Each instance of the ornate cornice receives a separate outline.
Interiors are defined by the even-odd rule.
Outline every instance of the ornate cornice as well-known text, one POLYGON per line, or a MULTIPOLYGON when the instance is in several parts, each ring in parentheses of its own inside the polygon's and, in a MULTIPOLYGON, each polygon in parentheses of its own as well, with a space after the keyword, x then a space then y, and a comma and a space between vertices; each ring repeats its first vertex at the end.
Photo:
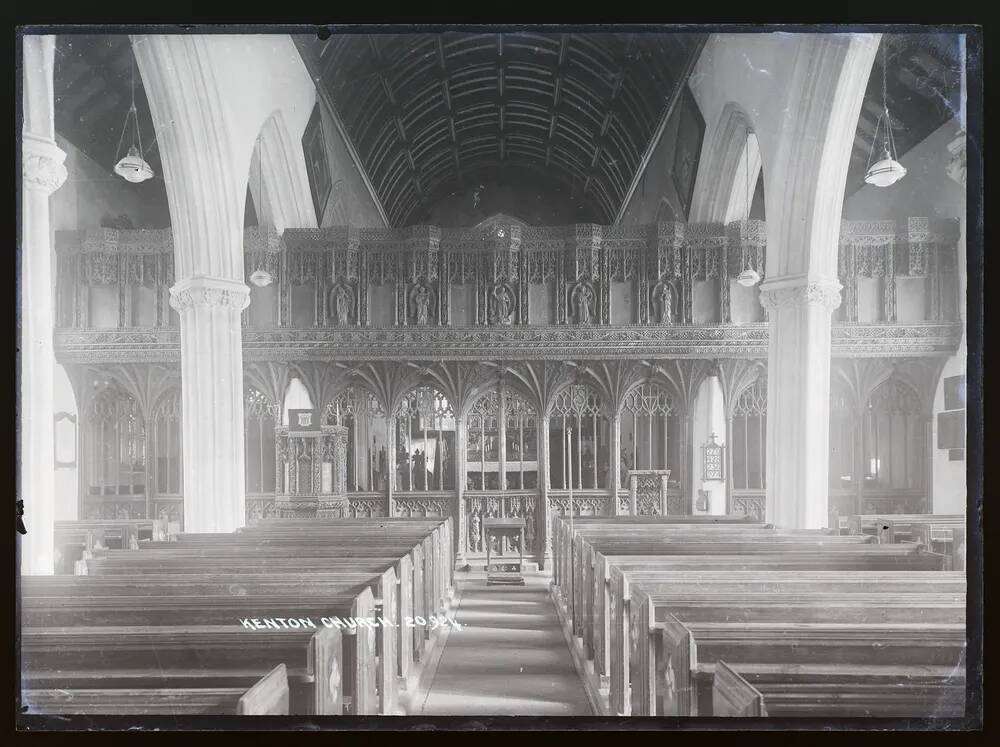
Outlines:
POLYGON ((760 303, 768 313, 791 306, 801 307, 810 306, 817 306, 830 312, 839 307, 841 300, 840 292, 842 287, 838 281, 830 282, 811 282, 799 285, 775 288, 768 288, 762 285, 759 296, 760 303))
POLYGON ((64 163, 66 155, 52 140, 29 133, 25 131, 22 135, 22 178, 26 188, 38 190, 50 195, 64 183, 67 177, 67 170, 64 163))
MULTIPOLYGON (((729 358, 762 359, 767 358, 768 324, 757 323, 744 325, 719 325, 658 327, 640 326, 556 326, 548 327, 376 328, 338 327, 306 329, 243 330, 244 361, 495 360, 580 360, 674 358, 729 358)), ((949 356, 956 352, 963 329, 960 323, 929 322, 909 324, 833 323, 831 339, 833 357, 884 357, 949 356)), ((180 333, 177 328, 156 330, 56 330, 54 343, 59 362, 178 361, 180 357, 180 333)))
POLYGON ((181 314, 194 307, 225 308, 240 312, 248 306, 250 301, 249 287, 240 282, 220 278, 196 277, 183 280, 170 289, 170 305, 181 314))

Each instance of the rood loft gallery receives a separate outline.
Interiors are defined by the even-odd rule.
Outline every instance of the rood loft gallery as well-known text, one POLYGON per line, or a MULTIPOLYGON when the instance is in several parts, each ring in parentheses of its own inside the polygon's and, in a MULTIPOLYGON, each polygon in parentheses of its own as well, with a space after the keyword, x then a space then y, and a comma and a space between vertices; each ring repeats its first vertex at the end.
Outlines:
MULTIPOLYGON (((852 516, 965 516, 966 324, 965 36, 958 33, 851 34, 569 33, 530 30, 507 33, 128 35, 59 34, 23 36, 21 495, 28 532, 20 542, 23 574, 73 574, 79 562, 197 536, 225 536, 283 520, 363 526, 426 521, 448 527, 438 558, 454 569, 483 570, 488 551, 522 557, 523 570, 559 576, 561 532, 569 523, 637 517, 741 517, 749 524, 849 536, 852 516), (497 520, 511 520, 524 534, 496 540, 497 520)), ((611 671, 596 686, 617 713, 640 706, 616 692, 611 671)), ((358 679, 347 702, 360 714, 364 697, 358 679)), ((452 630, 440 667, 466 631, 452 630)), ((476 712, 507 712, 483 696, 476 712)))

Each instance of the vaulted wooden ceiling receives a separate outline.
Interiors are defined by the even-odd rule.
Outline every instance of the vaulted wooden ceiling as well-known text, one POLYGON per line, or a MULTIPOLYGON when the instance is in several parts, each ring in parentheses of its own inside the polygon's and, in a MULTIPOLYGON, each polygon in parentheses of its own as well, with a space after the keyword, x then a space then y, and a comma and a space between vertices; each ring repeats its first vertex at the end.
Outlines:
POLYGON ((563 183, 586 208, 582 220, 610 223, 625 198, 646 149, 672 96, 678 91, 705 35, 672 33, 613 34, 522 33, 460 33, 372 35, 335 34, 323 41, 314 36, 297 38, 305 60, 334 105, 392 224, 400 226, 465 180, 509 179, 515 173, 536 183, 563 183))
MULTIPOLYGON (((373 35, 335 34, 322 41, 314 35, 295 37, 304 59, 333 103, 393 225, 404 225, 457 187, 493 177, 508 183, 525 182, 569 193, 581 207, 580 221, 610 222, 620 206, 664 110, 705 36, 696 34, 563 34, 526 31, 500 34, 466 33, 373 35)), ((126 34, 58 34, 54 76, 56 131, 111 173, 131 93, 132 50, 126 34)), ((960 68, 957 34, 886 34, 888 101, 900 157, 959 112, 960 68)), ((862 186, 876 120, 882 109, 882 50, 873 68, 857 130, 848 178, 847 195, 862 186)), ((140 74, 135 73, 135 94, 145 153, 158 178, 137 186, 165 204, 161 164, 140 74)))

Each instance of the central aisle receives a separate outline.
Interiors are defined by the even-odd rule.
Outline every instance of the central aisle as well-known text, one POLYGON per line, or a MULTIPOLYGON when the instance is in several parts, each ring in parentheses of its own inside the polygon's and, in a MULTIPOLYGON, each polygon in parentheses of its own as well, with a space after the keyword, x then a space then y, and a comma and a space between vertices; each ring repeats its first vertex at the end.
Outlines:
POLYGON ((450 628, 438 663, 422 702, 413 715, 592 715, 592 710, 575 667, 549 593, 550 576, 526 573, 526 586, 486 586, 485 574, 456 574, 456 579, 458 609, 453 615, 462 628, 450 628))

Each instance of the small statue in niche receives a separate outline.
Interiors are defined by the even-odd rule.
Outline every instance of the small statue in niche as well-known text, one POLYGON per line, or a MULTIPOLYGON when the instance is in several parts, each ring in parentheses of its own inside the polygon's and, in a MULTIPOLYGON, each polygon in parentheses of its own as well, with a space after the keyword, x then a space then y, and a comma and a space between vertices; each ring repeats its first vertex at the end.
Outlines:
POLYGON ((527 551, 531 551, 534 549, 535 519, 533 508, 529 507, 525 514, 525 545, 527 551))
POLYGON ((426 326, 428 323, 431 299, 431 294, 430 289, 422 283, 416 287, 413 295, 416 324, 419 326, 426 326))
POLYGON ((660 284, 655 297, 657 311, 660 323, 666 325, 671 325, 674 323, 673 302, 673 292, 670 284, 665 282, 660 284))
POLYGON ((511 319, 513 303, 510 290, 502 283, 498 283, 491 289, 491 307, 493 322, 498 324, 507 325, 511 324, 511 319))
POLYGON ((338 285, 333 292, 333 297, 336 314, 336 318, 337 324, 343 326, 349 324, 351 311, 353 304, 350 289, 344 285, 338 285))
POLYGON ((591 322, 592 312, 592 306, 594 295, 593 291, 588 283, 581 283, 574 289, 573 296, 573 302, 576 312, 576 321, 581 324, 587 324, 591 322))
POLYGON ((481 548, 481 522, 478 509, 475 509, 469 517, 470 530, 469 543, 469 548, 471 552, 479 552, 481 548))

